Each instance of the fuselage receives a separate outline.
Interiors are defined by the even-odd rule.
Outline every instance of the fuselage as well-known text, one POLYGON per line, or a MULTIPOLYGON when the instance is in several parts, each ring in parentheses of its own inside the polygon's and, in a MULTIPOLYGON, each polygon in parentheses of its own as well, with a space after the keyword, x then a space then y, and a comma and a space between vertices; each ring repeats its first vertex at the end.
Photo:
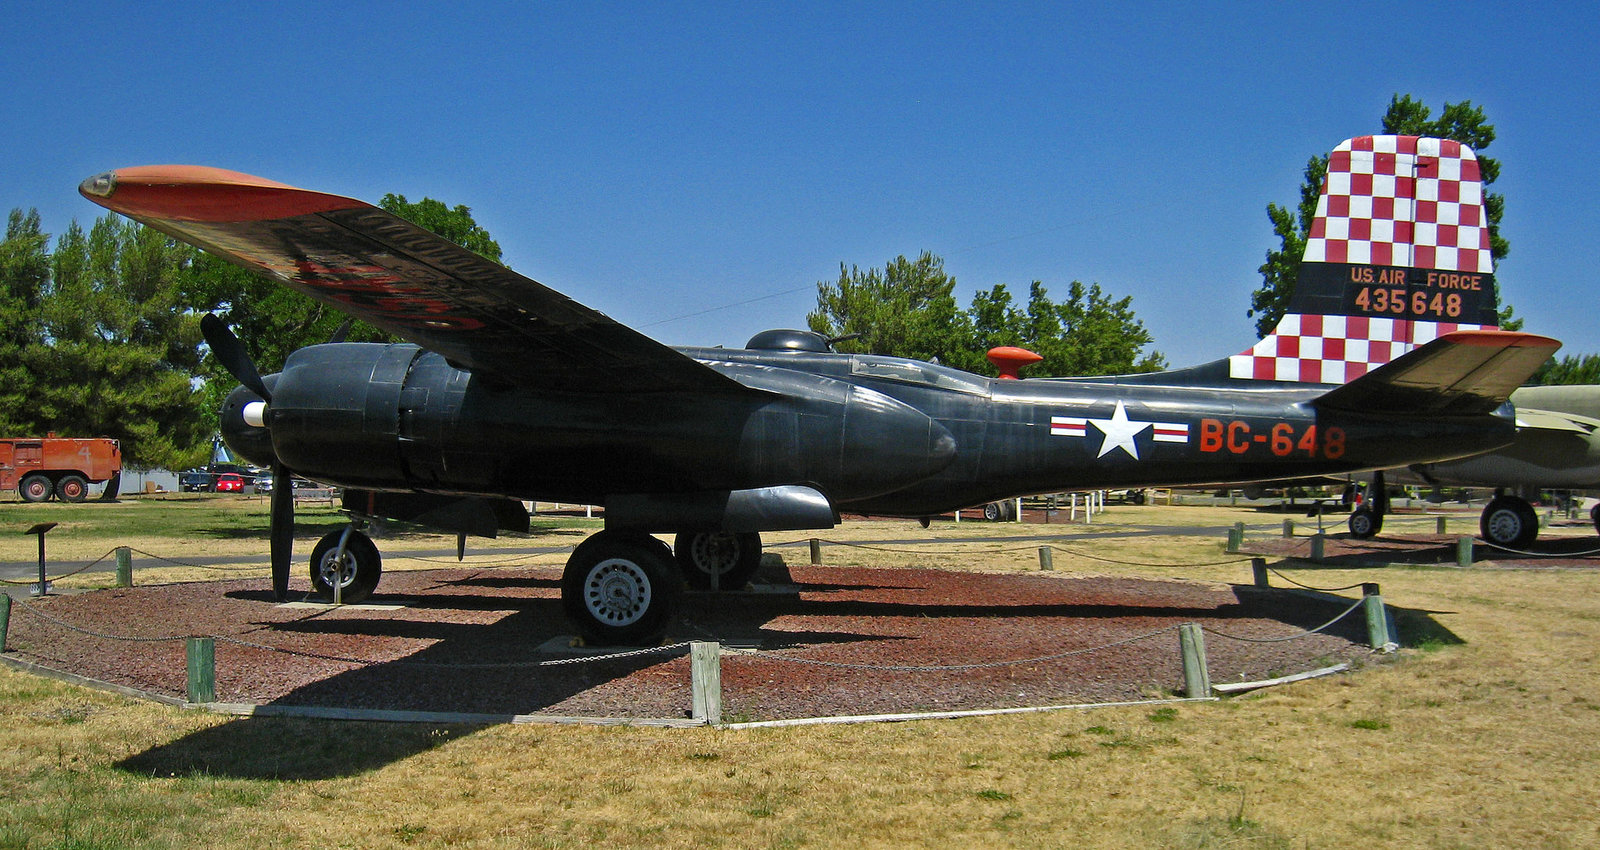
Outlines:
POLYGON ((682 352, 750 388, 743 393, 540 392, 460 370, 418 346, 344 343, 301 348, 269 383, 273 394, 265 429, 244 426, 237 412, 254 395, 238 389, 224 412, 225 436, 237 452, 260 464, 279 460, 300 475, 351 488, 602 504, 619 495, 724 492, 787 485, 812 487, 842 511, 918 516, 1021 494, 1098 488, 1194 484, 1327 474, 1443 460, 1482 452, 1511 441, 1514 425, 1502 414, 1421 420, 1319 409, 1313 402, 1328 386, 1263 382, 1206 384, 1205 371, 1077 380, 995 380, 933 364, 893 357, 798 351, 686 349, 682 352))

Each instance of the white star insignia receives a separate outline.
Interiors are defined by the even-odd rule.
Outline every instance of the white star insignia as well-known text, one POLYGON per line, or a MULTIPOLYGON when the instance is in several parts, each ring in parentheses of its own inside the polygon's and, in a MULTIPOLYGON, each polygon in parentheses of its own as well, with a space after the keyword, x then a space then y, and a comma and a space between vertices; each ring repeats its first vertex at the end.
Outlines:
POLYGON ((1154 423, 1132 421, 1128 419, 1123 402, 1119 400, 1110 419, 1089 419, 1088 421, 1103 433, 1104 439, 1097 458, 1103 457, 1114 449, 1121 448, 1136 460, 1140 459, 1134 437, 1149 427, 1154 423))

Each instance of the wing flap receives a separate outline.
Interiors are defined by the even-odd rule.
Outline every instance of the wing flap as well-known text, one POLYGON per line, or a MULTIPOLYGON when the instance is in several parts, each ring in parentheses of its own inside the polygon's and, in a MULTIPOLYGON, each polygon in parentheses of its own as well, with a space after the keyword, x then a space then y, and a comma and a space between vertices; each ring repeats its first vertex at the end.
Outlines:
POLYGON ((548 390, 582 392, 658 392, 680 390, 725 393, 752 392, 730 378, 547 287, 377 207, 355 199, 305 190, 235 172, 192 166, 156 166, 120 170, 86 180, 79 191, 94 202, 265 275, 384 330, 441 354, 457 365, 519 385, 548 390))
POLYGON ((1512 392, 1526 380, 1560 347, 1559 341, 1538 335, 1491 330, 1449 333, 1317 398, 1313 403, 1320 407, 1380 414, 1441 416, 1482 414, 1493 411, 1506 402, 1512 392))

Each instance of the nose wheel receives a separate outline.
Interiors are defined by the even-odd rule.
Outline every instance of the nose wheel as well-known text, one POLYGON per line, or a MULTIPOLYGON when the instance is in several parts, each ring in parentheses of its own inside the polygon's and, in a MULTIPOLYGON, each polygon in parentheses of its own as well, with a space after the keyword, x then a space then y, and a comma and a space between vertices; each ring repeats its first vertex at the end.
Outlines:
POLYGON ((334 598, 334 587, 338 585, 340 602, 354 604, 366 600, 375 590, 381 577, 381 556, 369 537, 360 531, 351 528, 330 533, 322 538, 313 550, 310 562, 310 576, 314 592, 330 599, 334 598))

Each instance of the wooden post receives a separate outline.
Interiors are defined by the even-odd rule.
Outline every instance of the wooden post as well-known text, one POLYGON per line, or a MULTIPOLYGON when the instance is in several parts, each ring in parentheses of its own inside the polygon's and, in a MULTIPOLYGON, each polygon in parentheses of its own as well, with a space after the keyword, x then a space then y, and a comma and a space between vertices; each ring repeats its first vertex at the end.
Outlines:
POLYGON ((1474 549, 1473 538, 1469 536, 1460 536, 1457 540, 1457 550, 1456 557, 1458 567, 1468 567, 1472 566, 1474 549))
POLYGON ((1241 544, 1241 531, 1237 526, 1228 530, 1228 535, 1226 551, 1229 553, 1235 553, 1239 551, 1241 544))
POLYGON ((1290 538, 1294 536, 1294 523, 1292 519, 1283 519, 1283 527, 1282 536, 1286 538, 1290 538))
POLYGON ((1326 538, 1324 534, 1319 533, 1310 538, 1311 545, 1310 550, 1310 560, 1315 563, 1322 563, 1325 553, 1325 542, 1326 538))
POLYGON ((1251 562, 1254 586, 1264 588, 1270 587, 1270 585, 1265 558, 1253 558, 1251 562))
POLYGON ((0 652, 4 652, 5 645, 9 626, 9 620, 12 602, 10 595, 0 591, 0 652))
POLYGON ((1383 652, 1389 652, 1396 648, 1389 632, 1385 607, 1381 595, 1371 594, 1364 597, 1365 610, 1369 636, 1369 644, 1373 649, 1383 652))
POLYGON ((722 693, 720 663, 720 644, 715 642, 691 641, 692 718, 710 725, 720 725, 722 721, 722 693))
POLYGON ((817 538, 811 538, 809 542, 810 554, 810 561, 811 565, 819 565, 822 563, 821 556, 821 541, 817 538))
POLYGON ((188 702, 194 704, 210 703, 216 701, 215 686, 215 640, 210 637, 192 637, 187 640, 187 665, 186 697, 188 702))
POLYGON ((116 559, 116 587, 126 588, 133 586, 131 559, 131 550, 127 547, 117 547, 115 551, 116 559))
POLYGON ((1038 549, 1040 568, 1043 571, 1049 571, 1053 570, 1053 551, 1051 547, 1047 546, 1043 546, 1038 549))
POLYGON ((1212 693, 1206 659, 1202 627, 1194 623, 1185 623, 1180 628, 1180 643, 1186 695, 1191 698, 1209 697, 1212 693))
POLYGON ((1436 533, 1442 535, 1447 533, 1447 518, 1443 516, 1436 517, 1436 533))

